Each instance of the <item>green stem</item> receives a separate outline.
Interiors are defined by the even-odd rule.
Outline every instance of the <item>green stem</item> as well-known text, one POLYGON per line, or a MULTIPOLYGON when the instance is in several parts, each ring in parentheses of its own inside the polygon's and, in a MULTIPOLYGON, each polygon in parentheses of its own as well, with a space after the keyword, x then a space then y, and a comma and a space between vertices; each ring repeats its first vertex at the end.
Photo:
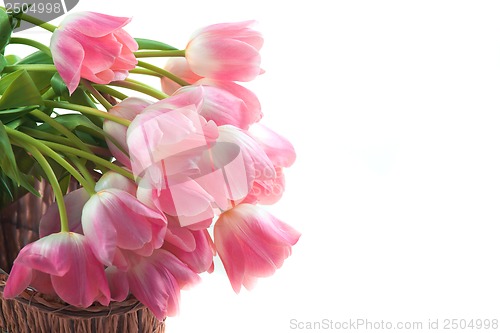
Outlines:
POLYGON ((20 15, 19 18, 27 22, 29 22, 42 28, 51 32, 55 32, 54 31, 57 27, 51 24, 39 19, 28 15, 24 13, 20 15))
POLYGON ((54 193, 60 216, 61 232, 70 232, 68 218, 66 207, 64 201, 64 195, 62 191, 58 180, 52 168, 46 159, 40 151, 29 143, 24 143, 24 148, 31 153, 45 173, 54 193))
POLYGON ((185 57, 185 50, 163 50, 159 51, 138 51, 134 53, 134 54, 136 58, 151 57, 185 57))
POLYGON ((95 116, 113 121, 120 124, 128 127, 130 125, 131 121, 128 120, 97 109, 75 104, 64 102, 60 102, 49 100, 44 100, 44 105, 48 107, 65 109, 70 110, 81 112, 83 114, 95 116))
POLYGON ((48 124, 55 129, 72 141, 77 147, 85 151, 91 151, 81 140, 81 139, 63 125, 43 112, 39 110, 35 110, 30 112, 30 114, 43 121, 48 124))
POLYGON ((94 179, 85 165, 79 158, 73 155, 68 155, 68 157, 78 169, 82 175, 93 188, 95 188, 96 183, 95 183, 94 179))
POLYGON ((105 109, 109 111, 113 106, 108 102, 100 92, 96 90, 94 86, 87 80, 82 80, 83 85, 84 85, 89 92, 102 104, 105 109))
POLYGON ((101 158, 93 154, 88 153, 74 148, 51 142, 42 141, 44 145, 58 151, 78 156, 82 157, 99 165, 108 169, 116 172, 132 180, 135 180, 134 175, 130 172, 111 162, 107 160, 101 158))
POLYGON ((97 84, 93 85, 97 90, 101 92, 106 93, 121 100, 123 100, 129 97, 123 93, 110 87, 106 85, 100 85, 97 84))
POLYGON ((129 71, 129 73, 134 74, 141 74, 153 76, 160 78, 164 76, 158 73, 147 69, 136 68, 134 69, 129 71))
POLYGON ((142 61, 138 61, 138 66, 148 69, 162 76, 166 77, 182 86, 186 86, 191 84, 190 83, 171 73, 163 69, 148 63, 142 61))
POLYGON ((22 70, 42 72, 57 72, 55 65, 47 64, 24 64, 22 65, 11 65, 5 66, 3 72, 7 73, 12 72, 14 72, 18 70, 22 70))
POLYGON ((115 81, 110 83, 109 85, 126 88, 129 89, 143 93, 152 97, 160 100, 168 97, 168 95, 167 95, 162 92, 144 84, 140 82, 128 78, 124 81, 115 81))
POLYGON ((31 46, 38 49, 43 52, 50 56, 52 55, 49 47, 37 41, 31 39, 25 38, 16 37, 12 37, 9 42, 9 44, 21 44, 31 46))
MULTIPOLYGON (((46 132, 37 130, 32 128, 22 126, 18 128, 22 132, 27 134, 32 137, 48 141, 54 142, 68 146, 77 147, 74 142, 64 137, 46 132)), ((108 149, 102 147, 86 144, 85 144, 91 152, 100 156, 107 157, 112 157, 108 149)))
POLYGON ((55 91, 54 91, 52 87, 50 88, 42 95, 42 99, 52 99, 56 97, 55 91))
MULTIPOLYGON (((40 152, 49 157, 59 164, 71 174, 85 189, 91 195, 95 193, 94 189, 78 171, 69 163, 62 157, 48 146, 45 141, 37 140, 24 133, 8 127, 4 127, 9 136, 19 140, 23 142, 33 146, 39 150, 40 152)), ((80 151, 80 150, 73 148, 75 150, 80 151)), ((88 154, 92 156, 96 155, 88 154)))
POLYGON ((44 131, 40 131, 32 128, 22 126, 22 127, 17 128, 21 131, 35 138, 47 140, 70 146, 75 146, 74 142, 64 137, 57 135, 52 134, 44 131))

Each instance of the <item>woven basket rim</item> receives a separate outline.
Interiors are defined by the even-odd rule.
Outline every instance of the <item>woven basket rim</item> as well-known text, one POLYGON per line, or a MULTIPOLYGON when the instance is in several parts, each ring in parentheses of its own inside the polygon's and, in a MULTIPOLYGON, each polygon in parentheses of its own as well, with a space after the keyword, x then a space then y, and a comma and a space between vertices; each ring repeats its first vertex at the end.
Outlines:
MULTIPOLYGON (((67 318, 82 319, 87 318, 106 317, 128 313, 144 309, 146 307, 132 295, 122 302, 111 302, 109 306, 104 306, 98 303, 95 303, 88 308, 81 308, 70 305, 58 298, 51 296, 49 297, 29 287, 19 295, 11 300, 13 300, 36 308, 42 312, 49 313, 53 315, 67 318)), ((3 300, 3 293, 8 275, 0 273, 0 296, 3 300)))

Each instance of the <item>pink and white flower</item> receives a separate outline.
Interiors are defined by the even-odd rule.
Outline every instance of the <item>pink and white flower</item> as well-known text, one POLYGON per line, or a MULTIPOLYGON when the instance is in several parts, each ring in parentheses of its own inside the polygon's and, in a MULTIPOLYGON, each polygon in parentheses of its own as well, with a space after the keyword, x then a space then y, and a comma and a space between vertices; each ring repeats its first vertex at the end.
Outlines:
POLYGON ((175 316, 179 308, 180 290, 187 288, 199 282, 200 280, 199 276, 172 254, 164 250, 155 250, 149 257, 143 257, 131 252, 126 253, 128 264, 128 270, 121 270, 113 266, 107 267, 106 272, 110 285, 112 285, 111 294, 113 300, 122 301, 131 293, 140 301, 149 308, 158 319, 162 320, 169 316, 175 316))
POLYGON ((128 71, 136 67, 137 61, 133 53, 139 49, 136 41, 121 28, 130 22, 130 18, 117 17, 91 12, 77 12, 67 16, 54 32, 50 44, 55 66, 69 90, 70 94, 74 92, 78 86, 81 78, 100 84, 107 84, 113 81, 125 79, 128 75, 128 71))
POLYGON ((178 162, 170 164, 166 174, 179 173, 179 163, 184 161, 187 153, 206 149, 218 136, 217 126, 214 122, 208 121, 199 114, 198 110, 201 100, 192 101, 190 94, 180 95, 162 100, 148 107, 135 117, 127 131, 127 142, 134 175, 139 176, 144 176, 144 172, 158 171, 158 163, 167 159, 178 162))
POLYGON ((284 260, 290 256, 293 247, 300 238, 300 233, 261 208, 250 204, 241 204, 225 212, 220 216, 214 227, 214 240, 217 251, 222 261, 234 291, 239 292, 242 285, 249 289, 253 286, 257 278, 271 275, 282 266, 284 260))
POLYGON ((261 109, 261 105, 259 100, 255 93, 243 86, 232 81, 216 80, 207 78, 203 78, 195 82, 195 85, 208 86, 216 87, 224 90, 230 93, 240 99, 245 103, 247 114, 244 118, 247 119, 248 124, 259 122, 263 116, 261 109))
POLYGON ((149 256, 154 250, 162 247, 167 227, 167 221, 164 215, 159 211, 146 206, 135 197, 126 191, 117 189, 105 189, 92 196, 85 205, 82 212, 82 225, 84 233, 89 239, 90 245, 98 259, 107 266, 115 265, 123 269, 127 264, 122 250, 129 250, 134 251, 144 256, 149 256))
POLYGON ((193 235, 195 242, 195 247, 190 251, 180 248, 173 244, 166 241, 162 248, 173 254, 195 272, 197 273, 212 272, 214 268, 213 258, 215 255, 215 247, 210 235, 207 230, 192 230, 186 229, 193 235))
POLYGON ((18 295, 34 281, 38 280, 36 285, 43 285, 45 291, 50 290, 50 285, 58 296, 67 303, 79 307, 87 308, 96 301, 104 305, 108 305, 110 301, 110 293, 103 266, 96 258, 86 237, 77 233, 65 232, 60 232, 42 238, 22 248, 15 261, 4 291, 4 298, 12 298, 18 295), (50 278, 50 284, 47 279, 50 278))
MULTIPOLYGON (((106 142, 112 154, 120 163, 129 168, 131 167, 127 142, 127 127, 121 124, 105 119, 103 125, 103 129, 106 134, 106 142)), ((125 99, 111 108, 108 112, 111 114, 122 118, 131 121, 138 115, 143 112, 143 110, 153 103, 141 98, 133 97, 125 99)))
POLYGON ((208 85, 197 85, 191 86, 186 86, 179 89, 172 96, 178 96, 184 94, 190 94, 194 93, 201 94, 201 103, 197 111, 206 119, 214 121, 218 126, 225 125, 232 125, 247 130, 249 126, 260 119, 261 115, 260 110, 249 109, 244 101, 228 91, 219 87, 208 85), (252 113, 257 111, 258 115, 252 113))
POLYGON ((192 72, 200 76, 218 80, 233 81, 251 81, 262 72, 260 67, 261 61, 261 57, 259 52, 263 44, 263 40, 262 35, 250 27, 255 23, 252 21, 243 21, 245 22, 226 23, 214 24, 201 29, 194 34, 187 45, 185 51, 185 57, 192 72))
POLYGON ((276 174, 275 176, 268 179, 257 179, 254 183, 249 195, 244 201, 248 203, 273 204, 280 200, 285 190, 285 183, 284 168, 289 167, 295 162, 296 156, 295 150, 292 144, 285 138, 262 124, 258 123, 251 126, 247 133, 264 151, 271 161, 274 167, 273 169, 264 169, 264 172, 276 174))

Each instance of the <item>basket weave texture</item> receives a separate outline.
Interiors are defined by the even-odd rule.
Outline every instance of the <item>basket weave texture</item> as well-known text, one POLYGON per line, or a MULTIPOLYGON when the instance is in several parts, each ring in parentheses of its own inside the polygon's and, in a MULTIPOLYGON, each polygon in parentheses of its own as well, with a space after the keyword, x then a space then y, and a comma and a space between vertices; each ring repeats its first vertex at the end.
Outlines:
POLYGON ((38 239, 38 222, 48 207, 53 201, 53 195, 50 187, 41 182, 37 185, 43 197, 39 198, 29 194, 24 196, 0 211, 0 333, 109 333, 115 332, 124 333, 160 333, 165 331, 165 323, 156 319, 149 309, 132 297, 122 302, 112 302, 108 307, 97 304, 86 309, 82 309, 66 304, 60 299, 41 294, 34 290, 29 288, 16 298, 7 300, 3 298, 3 292, 7 276, 18 253, 23 246, 38 239))

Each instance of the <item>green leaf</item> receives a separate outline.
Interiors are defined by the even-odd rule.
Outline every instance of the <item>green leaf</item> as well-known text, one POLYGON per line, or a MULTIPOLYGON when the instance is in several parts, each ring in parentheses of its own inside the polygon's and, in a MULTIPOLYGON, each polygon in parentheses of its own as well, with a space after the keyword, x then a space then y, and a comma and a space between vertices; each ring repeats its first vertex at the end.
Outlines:
POLYGON ((51 87, 51 79, 53 75, 54 74, 50 72, 30 71, 28 69, 28 73, 31 77, 33 81, 33 82, 39 91, 45 90, 51 87))
POLYGON ((17 119, 18 119, 39 107, 38 105, 33 105, 35 106, 28 106, 16 108, 5 110, 0 111, 0 121, 1 121, 5 124, 7 124, 17 119))
MULTIPOLYGON (((0 211, 4 207, 11 203, 15 200, 28 192, 26 188, 17 186, 13 181, 0 171, 0 211)), ((31 185, 32 191, 29 191, 39 198, 41 196, 39 192, 34 189, 31 185)), ((33 181, 33 177, 31 177, 29 181, 33 181)))
POLYGON ((2 72, 6 65, 8 65, 8 63, 6 59, 3 55, 0 54, 0 73, 2 72))
POLYGON ((22 117, 24 118, 18 118, 14 120, 4 124, 5 126, 10 128, 12 129, 16 129, 21 126, 23 125, 34 128, 35 126, 36 128, 36 123, 32 120, 26 117, 22 117))
MULTIPOLYGON (((58 122, 63 125, 68 129, 73 132, 81 131, 80 132, 88 134, 94 138, 93 142, 88 142, 88 140, 83 140, 89 143, 95 144, 99 142, 95 139, 102 141, 107 135, 102 128, 96 125, 84 115, 80 114, 64 114, 53 118, 58 122)), ((37 129, 49 132, 55 131, 57 133, 50 125, 46 124, 42 124, 37 129)))
POLYGON ((15 155, 7 133, 5 130, 4 124, 0 121, 0 171, 15 182, 17 185, 17 187, 21 186, 35 195, 40 196, 39 192, 33 187, 33 177, 25 174, 20 171, 17 165, 15 155))
MULTIPOLYGON (((75 104, 86 106, 93 108, 97 108, 95 104, 92 100, 83 89, 79 88, 76 89, 70 97, 69 91, 65 83, 59 74, 55 73, 51 80, 51 84, 54 91, 57 96, 59 96, 70 103, 75 104)), ((102 127, 103 121, 101 118, 93 116, 88 116, 92 123, 98 126, 102 127)))
POLYGON ((13 65, 22 59, 19 56, 15 55, 6 55, 5 58, 7 62, 8 65, 13 65))
MULTIPOLYGON (((73 93, 67 101, 74 104, 78 104, 83 106, 87 106, 93 108, 97 108, 95 104, 92 100, 83 89, 79 88, 77 88, 73 93)), ((103 124, 103 119, 96 116, 90 116, 90 115, 86 117, 94 124, 102 128, 103 124)))
POLYGON ((67 175, 67 176, 60 180, 59 183, 60 186, 63 193, 67 193, 70 185, 71 183, 71 175, 67 175))
POLYGON ((153 50, 178 50, 177 48, 161 42, 153 40, 140 38, 135 38, 135 39, 138 44, 140 50, 144 49, 153 50))
POLYGON ((0 99, 0 110, 15 108, 23 106, 39 105, 43 102, 40 93, 31 77, 26 70, 18 70, 3 77, 0 81, 0 92, 2 96, 0 99))
POLYGON ((25 173, 20 173, 20 186, 28 191, 38 197, 41 197, 40 193, 33 187, 34 181, 34 177, 29 175, 23 174, 25 173))
POLYGON ((69 91, 66 84, 65 83, 62 79, 59 73, 55 73, 52 77, 50 82, 52 87, 54 91, 57 96, 69 97, 69 91))
POLYGON ((31 54, 17 62, 16 61, 16 65, 27 64, 53 64, 53 60, 50 56, 45 53, 41 51, 38 51, 31 54))
POLYGON ((20 174, 17 166, 15 157, 10 140, 3 124, 0 120, 0 169, 9 177, 15 181, 20 185, 21 179, 20 174))
POLYGON ((4 54, 3 53, 10 40, 10 39, 12 32, 12 25, 9 16, 4 9, 0 9, 0 53, 4 54))
POLYGON ((0 174, 0 206, 1 208, 3 202, 11 202, 15 199, 14 198, 13 192, 10 187, 11 187, 9 183, 11 183, 8 178, 4 174, 0 174))

